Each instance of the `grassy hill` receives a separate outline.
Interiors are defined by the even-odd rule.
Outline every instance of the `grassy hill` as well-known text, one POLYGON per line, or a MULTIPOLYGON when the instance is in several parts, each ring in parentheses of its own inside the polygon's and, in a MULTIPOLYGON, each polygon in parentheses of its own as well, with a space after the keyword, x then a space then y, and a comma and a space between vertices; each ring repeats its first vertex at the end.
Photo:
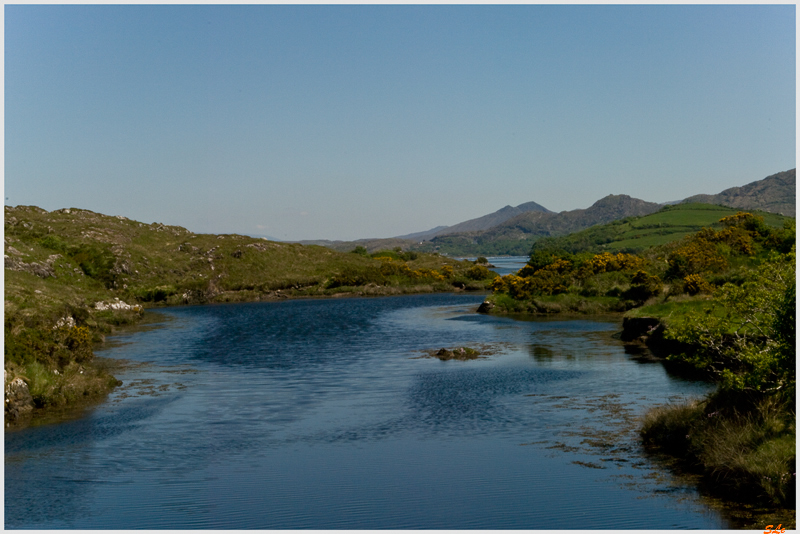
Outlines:
MULTIPOLYGON (((532 250, 561 249, 572 253, 609 251, 633 253, 681 239, 685 236, 696 232, 704 227, 719 228, 719 219, 737 213, 738 209, 721 206, 697 203, 688 203, 662 207, 658 212, 640 217, 630 217, 593 227, 561 237, 542 238, 533 245, 532 250)), ((752 212, 763 217, 767 225, 777 228, 781 228, 786 217, 774 213, 752 212)))
POLYGON ((348 295, 383 295, 484 288, 487 281, 496 276, 484 267, 431 254, 382 251, 371 255, 361 248, 358 253, 337 252, 326 247, 274 242, 245 236, 196 234, 182 227, 143 223, 118 216, 108 216, 81 209, 65 209, 48 212, 34 206, 5 207, 5 348, 6 390, 17 377, 26 383, 37 407, 65 404, 103 392, 117 383, 109 374, 92 366, 92 345, 117 325, 139 321, 145 307, 199 303, 271 300, 294 297, 318 297, 348 295))

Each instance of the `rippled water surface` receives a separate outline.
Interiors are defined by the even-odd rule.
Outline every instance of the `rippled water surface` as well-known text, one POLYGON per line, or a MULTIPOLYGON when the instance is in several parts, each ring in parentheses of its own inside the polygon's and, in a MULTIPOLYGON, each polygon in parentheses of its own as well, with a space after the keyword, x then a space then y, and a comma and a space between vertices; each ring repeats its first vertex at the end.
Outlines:
POLYGON ((255 528, 612 529, 727 528, 725 519, 699 502, 694 490, 674 480, 643 455, 636 440, 636 420, 648 406, 702 394, 707 386, 670 377, 660 364, 641 362, 612 337, 620 321, 574 320, 518 321, 473 313, 483 296, 462 294, 363 299, 305 300, 165 309, 156 313, 161 325, 121 336, 99 356, 128 361, 119 378, 125 382, 106 402, 78 420, 5 434, 5 528, 255 528), (487 357, 470 361, 439 361, 422 351, 456 346, 478 347, 487 357))

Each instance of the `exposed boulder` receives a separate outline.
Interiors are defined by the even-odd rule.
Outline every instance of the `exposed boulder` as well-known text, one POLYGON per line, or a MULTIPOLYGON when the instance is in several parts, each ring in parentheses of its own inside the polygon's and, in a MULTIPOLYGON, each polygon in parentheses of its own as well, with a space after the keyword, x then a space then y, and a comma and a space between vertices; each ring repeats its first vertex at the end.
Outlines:
POLYGON ((33 399, 29 391, 27 383, 21 378, 17 377, 6 384, 5 391, 5 419, 11 422, 15 422, 29 415, 33 409, 33 399))
POLYGON ((122 310, 129 311, 142 312, 143 310, 142 306, 138 305, 130 305, 122 301, 118 297, 112 302, 106 302, 100 301, 95 303, 95 309, 99 311, 112 310, 122 310))
POLYGON ((623 341, 633 341, 638 339, 645 338, 653 333, 661 323, 658 318, 648 317, 625 317, 623 320, 623 330, 619 337, 623 341))
POLYGON ((477 310, 478 314, 479 313, 487 314, 496 306, 491 302, 487 300, 481 304, 477 310))

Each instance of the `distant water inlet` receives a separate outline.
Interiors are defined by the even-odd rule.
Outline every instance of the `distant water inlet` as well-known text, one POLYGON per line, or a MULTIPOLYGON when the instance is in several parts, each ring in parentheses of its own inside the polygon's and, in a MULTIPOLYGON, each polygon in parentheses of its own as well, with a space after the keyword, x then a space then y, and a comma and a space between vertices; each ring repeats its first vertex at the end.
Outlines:
POLYGON ((619 322, 545 320, 525 322, 474 314, 482 295, 435 295, 386 298, 309 300, 165 309, 156 313, 161 324, 120 336, 98 355, 126 362, 119 376, 125 383, 108 400, 81 419, 5 433, 5 527, 47 529, 246 529, 378 529, 628 529, 729 528, 728 519, 704 505, 693 489, 673 479, 642 452, 636 438, 637 420, 649 406, 703 394, 708 386, 668 376, 660 364, 637 361, 612 336, 619 322), (437 348, 477 350, 475 359, 440 361, 437 348))
MULTIPOLYGON (((528 260, 528 256, 506 256, 502 257, 491 257, 487 258, 488 261, 493 267, 489 269, 502 276, 513 273, 515 273, 520 269, 525 266, 528 260)), ((478 258, 472 257, 467 259, 473 261, 478 258)))

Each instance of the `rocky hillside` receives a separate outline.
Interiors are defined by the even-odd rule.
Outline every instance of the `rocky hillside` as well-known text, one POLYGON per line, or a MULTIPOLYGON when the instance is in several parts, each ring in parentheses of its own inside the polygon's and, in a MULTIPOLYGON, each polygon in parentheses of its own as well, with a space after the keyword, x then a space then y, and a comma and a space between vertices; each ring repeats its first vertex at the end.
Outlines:
MULTIPOLYGON (((538 211, 531 211, 518 215, 485 230, 453 232, 459 225, 452 226, 438 233, 427 242, 411 246, 419 250, 437 251, 453 255, 527 255, 532 244, 540 238, 564 235, 627 217, 648 215, 657 211, 660 205, 623 195, 609 195, 588 208, 557 213, 538 211)), ((796 196, 795 173, 792 169, 743 186, 728 189, 716 195, 695 195, 680 202, 687 203, 717 204, 739 209, 764 211, 794 217, 796 196)))
POLYGON ((587 209, 579 209, 554 213, 544 216, 529 214, 522 214, 485 232, 496 239, 504 237, 520 239, 532 235, 547 235, 568 233, 592 226, 631 216, 641 216, 653 213, 659 209, 660 205, 631 197, 627 195, 608 195, 595 203, 587 209))
POLYGON ((780 214, 785 216, 796 217, 796 169, 791 169, 743 186, 727 189, 716 195, 699 194, 685 199, 681 203, 696 203, 716 204, 748 210, 757 210, 780 214))
POLYGON ((544 213, 549 214, 554 213, 535 202, 528 202, 515 207, 508 205, 493 213, 480 217, 465 221, 461 223, 441 229, 432 232, 419 240, 430 240, 439 235, 449 235, 470 232, 477 232, 489 230, 505 223, 510 220, 523 215, 544 213))

